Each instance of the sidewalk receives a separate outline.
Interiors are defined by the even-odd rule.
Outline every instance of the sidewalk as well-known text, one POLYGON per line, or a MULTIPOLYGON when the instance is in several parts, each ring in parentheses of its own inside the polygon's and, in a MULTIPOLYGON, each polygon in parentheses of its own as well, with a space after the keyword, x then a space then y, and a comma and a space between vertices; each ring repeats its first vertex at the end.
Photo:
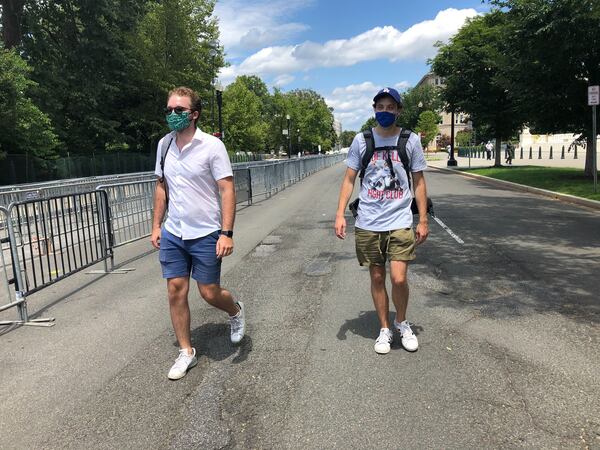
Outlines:
MULTIPOLYGON (((515 151, 515 157, 512 162, 512 166, 534 166, 553 167, 576 168, 584 169, 585 165, 586 152, 581 149, 578 153, 578 159, 573 158, 573 153, 566 153, 565 159, 560 159, 560 153, 550 160, 546 154, 542 159, 538 159, 536 152, 533 152, 533 157, 529 160, 529 152, 524 150, 523 154, 524 158, 520 160, 520 149, 515 151)), ((494 165, 494 160, 487 160, 484 158, 473 158, 463 157, 455 157, 459 169, 470 168, 486 168, 494 165)), ((430 158, 440 158, 438 159, 428 159, 427 162, 430 167, 443 168, 447 168, 447 154, 438 152, 437 154, 430 154, 430 158)), ((501 163, 506 166, 505 162, 504 154, 502 154, 501 163)))

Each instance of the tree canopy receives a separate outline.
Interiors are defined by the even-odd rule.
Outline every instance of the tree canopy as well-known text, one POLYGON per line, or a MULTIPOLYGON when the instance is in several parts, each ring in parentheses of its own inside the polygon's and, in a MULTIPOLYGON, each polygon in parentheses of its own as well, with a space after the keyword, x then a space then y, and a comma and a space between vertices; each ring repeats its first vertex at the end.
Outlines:
MULTIPOLYGON (((218 131, 215 83, 217 73, 225 65, 224 50, 219 41, 218 23, 213 15, 215 0, 65 0, 59 2, 44 0, 0 0, 2 49, 0 56, 0 96, 3 106, 0 128, 0 152, 14 154, 28 154, 50 159, 68 155, 87 155, 116 152, 141 152, 153 156, 158 141, 167 131, 163 113, 168 91, 177 86, 188 86, 198 92, 202 100, 199 127, 210 133, 218 131)), ((336 142, 332 113, 321 96, 309 89, 283 93, 276 89, 271 93, 259 76, 239 76, 223 93, 223 120, 225 142, 231 151, 258 151, 286 149, 289 141, 294 149, 314 152, 320 144, 324 150, 331 148, 336 142), (287 126, 287 114, 291 115, 289 140, 281 133, 287 126)))

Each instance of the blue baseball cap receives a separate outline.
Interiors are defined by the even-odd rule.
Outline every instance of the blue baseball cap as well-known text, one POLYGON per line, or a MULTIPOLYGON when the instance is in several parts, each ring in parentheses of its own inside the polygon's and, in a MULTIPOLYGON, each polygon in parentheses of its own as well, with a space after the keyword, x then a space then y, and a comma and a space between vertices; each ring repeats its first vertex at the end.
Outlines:
POLYGON ((393 98, 398 104, 400 106, 402 106, 402 100, 400 95, 396 89, 389 87, 387 87, 380 90, 373 99, 373 102, 376 103, 378 99, 379 99, 385 96, 389 96, 393 98))

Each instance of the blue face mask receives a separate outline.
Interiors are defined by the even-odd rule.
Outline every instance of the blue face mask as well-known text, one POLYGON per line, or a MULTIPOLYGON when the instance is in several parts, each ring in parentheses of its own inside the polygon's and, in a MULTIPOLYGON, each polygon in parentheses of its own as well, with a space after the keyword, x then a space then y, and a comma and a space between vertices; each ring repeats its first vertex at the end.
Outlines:
POLYGON ((376 112, 375 117, 377 122, 384 128, 390 127, 390 126, 394 124, 396 119, 396 115, 390 112, 384 111, 380 111, 382 112, 376 112))

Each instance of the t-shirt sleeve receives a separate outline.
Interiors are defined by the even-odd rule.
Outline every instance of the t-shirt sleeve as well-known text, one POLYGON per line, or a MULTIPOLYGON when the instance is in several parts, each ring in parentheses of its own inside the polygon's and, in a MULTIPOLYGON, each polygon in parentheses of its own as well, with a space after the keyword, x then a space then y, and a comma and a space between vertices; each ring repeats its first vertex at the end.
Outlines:
POLYGON ((161 150, 163 142, 166 137, 164 137, 158 141, 156 156, 155 171, 155 175, 162 178, 163 174, 161 168, 161 150))
POLYGON ((419 136, 413 133, 410 137, 407 147, 410 146, 410 172, 418 172, 423 171, 427 168, 427 164, 419 136))
POLYGON ((219 180, 228 177, 233 176, 232 168, 227 151, 223 143, 219 140, 215 145, 210 163, 210 167, 212 175, 215 180, 219 180))
POLYGON ((354 138, 350 147, 346 161, 346 165, 350 168, 357 171, 361 170, 361 148, 364 144, 364 139, 361 138, 361 132, 354 137, 354 138))

